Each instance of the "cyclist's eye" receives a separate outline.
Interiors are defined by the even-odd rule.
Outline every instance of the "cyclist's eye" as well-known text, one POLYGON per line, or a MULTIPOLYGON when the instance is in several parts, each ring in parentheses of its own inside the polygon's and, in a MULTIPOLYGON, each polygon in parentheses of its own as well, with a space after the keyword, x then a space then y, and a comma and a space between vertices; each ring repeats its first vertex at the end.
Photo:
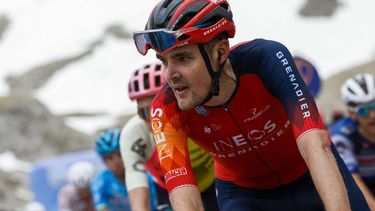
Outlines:
POLYGON ((186 62, 190 60, 190 57, 184 56, 180 56, 179 58, 178 56, 178 61, 181 62, 186 62))
POLYGON ((167 61, 164 57, 157 55, 157 59, 161 61, 164 66, 167 66, 168 62, 167 61))

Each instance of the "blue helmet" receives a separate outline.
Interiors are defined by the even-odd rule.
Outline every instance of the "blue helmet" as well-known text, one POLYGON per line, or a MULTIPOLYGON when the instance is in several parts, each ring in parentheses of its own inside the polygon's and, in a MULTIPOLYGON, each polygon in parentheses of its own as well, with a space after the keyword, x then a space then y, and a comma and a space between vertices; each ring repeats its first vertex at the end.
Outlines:
POLYGON ((102 157, 110 154, 113 152, 119 151, 120 149, 120 130, 118 129, 108 129, 108 130, 101 132, 99 136, 96 140, 96 150, 98 154, 102 157))

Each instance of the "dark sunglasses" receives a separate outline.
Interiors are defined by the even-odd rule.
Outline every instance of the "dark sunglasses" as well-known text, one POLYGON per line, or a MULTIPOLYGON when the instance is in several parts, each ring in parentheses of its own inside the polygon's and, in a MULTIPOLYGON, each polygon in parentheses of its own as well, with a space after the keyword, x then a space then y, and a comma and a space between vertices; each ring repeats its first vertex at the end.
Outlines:
POLYGON ((370 112, 375 110, 375 101, 367 104, 357 106, 352 108, 352 112, 353 110, 357 115, 361 117, 365 117, 369 116, 370 112))

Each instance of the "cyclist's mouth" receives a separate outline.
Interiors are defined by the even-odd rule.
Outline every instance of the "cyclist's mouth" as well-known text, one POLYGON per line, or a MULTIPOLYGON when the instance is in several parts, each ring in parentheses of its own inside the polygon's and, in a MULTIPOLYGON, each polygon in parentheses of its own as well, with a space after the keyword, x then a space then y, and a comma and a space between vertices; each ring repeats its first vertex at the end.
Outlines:
POLYGON ((176 94, 180 97, 182 97, 182 95, 183 95, 187 92, 188 88, 187 86, 178 86, 180 87, 175 87, 174 89, 176 94))

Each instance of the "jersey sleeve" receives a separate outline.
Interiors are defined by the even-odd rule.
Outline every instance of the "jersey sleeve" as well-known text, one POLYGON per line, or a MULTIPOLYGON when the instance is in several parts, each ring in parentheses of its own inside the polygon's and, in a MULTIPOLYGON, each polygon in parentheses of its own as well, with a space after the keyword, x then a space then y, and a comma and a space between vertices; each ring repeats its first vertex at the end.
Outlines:
POLYGON ((331 138, 336 147, 339 154, 348 168, 351 173, 359 173, 359 168, 358 163, 356 159, 356 157, 354 153, 354 147, 352 143, 348 138, 341 134, 334 134, 330 136, 332 137, 331 138))
POLYGON ((253 63, 258 66, 254 67, 256 73, 260 78, 265 86, 271 94, 280 100, 292 124, 294 134, 297 140, 305 132, 312 129, 325 129, 313 97, 308 87, 304 82, 300 74, 288 49, 283 45, 277 42, 265 40, 257 40, 258 44, 254 51, 252 51, 254 55, 248 55, 253 57, 257 61, 253 63))
POLYGON ((150 140, 149 132, 147 131, 147 127, 145 122, 137 116, 135 116, 129 120, 122 130, 120 140, 120 146, 121 154, 123 161, 125 165, 126 177, 127 190, 130 191, 136 188, 141 187, 148 187, 148 183, 145 165, 146 160, 151 156, 153 145, 152 140, 150 140))
POLYGON ((94 204, 96 210, 101 210, 105 208, 108 208, 108 201, 106 197, 105 186, 105 178, 103 174, 98 174, 93 180, 91 184, 91 193, 93 194, 93 198, 94 204))
POLYGON ((155 97, 151 107, 151 124, 154 137, 157 147, 159 159, 164 176, 164 178, 168 192, 170 193, 175 189, 182 186, 197 186, 190 162, 187 140, 186 126, 184 120, 182 112, 178 108, 172 92, 169 88, 165 88, 155 97))

